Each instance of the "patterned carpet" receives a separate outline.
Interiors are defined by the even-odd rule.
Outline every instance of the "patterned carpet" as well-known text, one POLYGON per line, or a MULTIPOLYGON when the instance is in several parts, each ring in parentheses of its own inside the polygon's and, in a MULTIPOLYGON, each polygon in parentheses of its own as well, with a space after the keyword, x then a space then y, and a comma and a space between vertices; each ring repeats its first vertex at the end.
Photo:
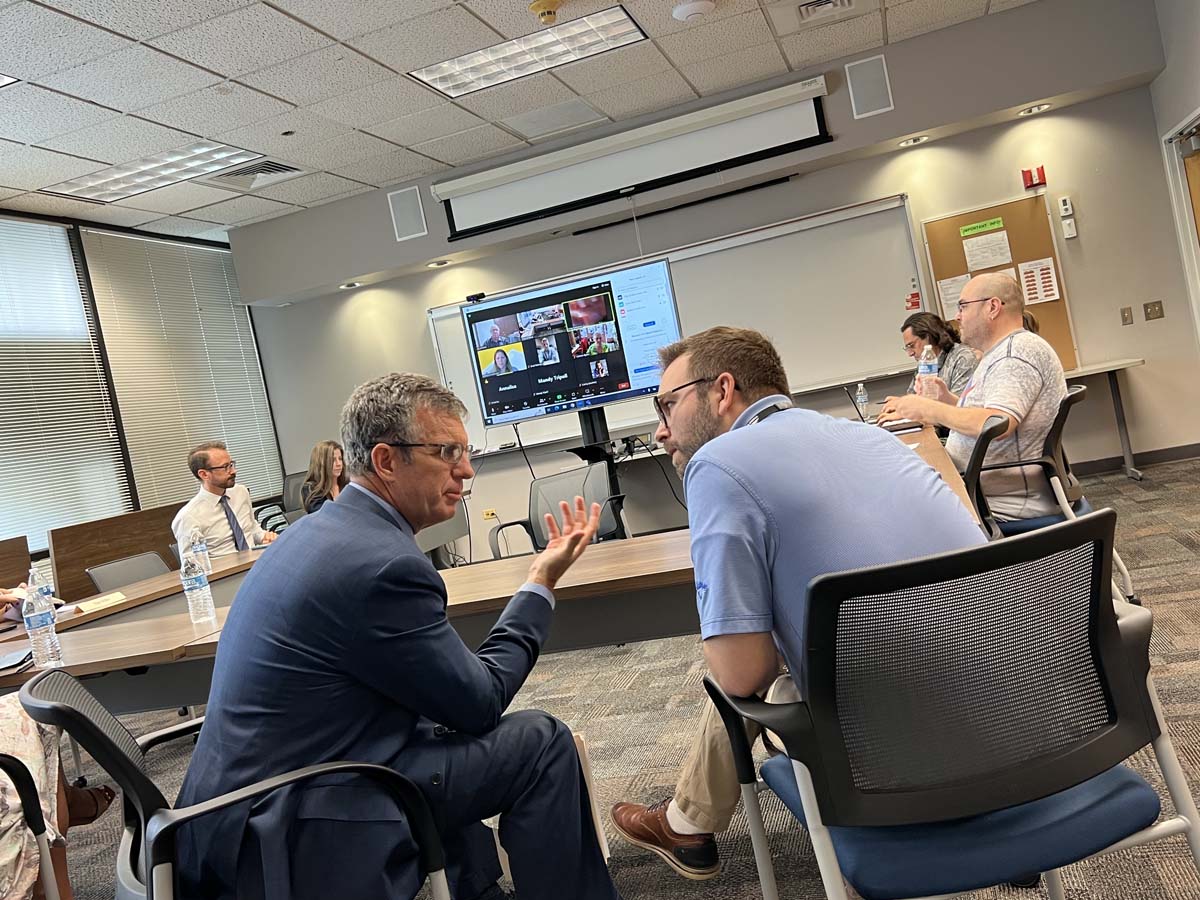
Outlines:
MULTIPOLYGON (((587 738, 601 807, 622 799, 651 800, 671 793, 702 700, 700 652, 696 638, 686 637, 544 656, 517 700, 516 707, 539 707, 559 717, 587 738)), ((1155 614, 1153 669, 1181 763, 1195 790, 1200 795, 1200 530, 1200 460, 1149 466, 1140 484, 1115 474, 1086 478, 1086 492, 1095 507, 1113 506, 1119 513, 1118 547, 1133 573, 1139 594, 1155 614)), ((1182 837, 1072 867, 1064 873, 1070 900, 1172 900, 1200 898, 1200 874, 1192 864, 1182 837)), ((730 830, 719 838, 725 871, 716 879, 695 884, 674 876, 651 855, 623 843, 609 828, 613 874, 624 899, 691 898, 698 900, 747 900, 760 897, 744 815, 739 812, 730 830)), ((763 801, 781 893, 785 898, 823 898, 819 877, 806 835, 769 793, 763 801)), ((93 826, 71 831, 70 860, 79 900, 107 900, 112 897, 112 860, 118 836, 119 816, 114 810, 93 826)), ((168 797, 176 795, 192 744, 177 742, 153 752, 149 771, 168 797)), ((1044 891, 999 888, 976 893, 973 898, 1044 898, 1044 891)), ((133 718, 128 724, 138 734, 174 721, 173 713, 133 718)), ((1158 785, 1157 770, 1143 752, 1133 763, 1158 785)))

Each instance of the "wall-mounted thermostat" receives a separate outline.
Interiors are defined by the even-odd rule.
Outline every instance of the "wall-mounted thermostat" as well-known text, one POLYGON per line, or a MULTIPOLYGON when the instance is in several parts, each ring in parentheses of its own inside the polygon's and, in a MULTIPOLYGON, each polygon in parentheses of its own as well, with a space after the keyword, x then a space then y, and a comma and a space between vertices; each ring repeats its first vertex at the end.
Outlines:
POLYGON ((1064 196, 1059 198, 1058 202, 1060 217, 1068 217, 1074 214, 1072 201, 1069 196, 1064 196))

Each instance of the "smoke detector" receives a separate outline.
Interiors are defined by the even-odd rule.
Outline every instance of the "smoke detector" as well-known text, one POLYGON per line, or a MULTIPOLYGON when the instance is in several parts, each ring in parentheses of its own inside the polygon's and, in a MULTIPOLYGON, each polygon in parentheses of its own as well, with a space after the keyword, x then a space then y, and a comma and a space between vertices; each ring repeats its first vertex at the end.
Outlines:
POLYGON ((544 26, 550 26, 555 24, 557 20, 557 11, 562 4, 564 0, 535 0, 529 4, 529 9, 538 19, 540 24, 544 26))
POLYGON ((672 17, 682 22, 694 23, 715 9, 716 5, 712 0, 691 0, 691 2, 682 2, 675 5, 672 11, 672 17))

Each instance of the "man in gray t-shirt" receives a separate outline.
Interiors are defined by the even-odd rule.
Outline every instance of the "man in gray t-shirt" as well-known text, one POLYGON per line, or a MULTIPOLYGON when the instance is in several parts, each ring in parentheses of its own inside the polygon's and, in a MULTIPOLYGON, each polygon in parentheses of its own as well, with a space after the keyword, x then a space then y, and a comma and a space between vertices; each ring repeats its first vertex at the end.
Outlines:
MULTIPOLYGON (((951 429, 945 448, 960 470, 965 467, 978 436, 989 416, 1000 415, 1010 420, 1008 430, 990 446, 984 464, 1012 461, 1040 456, 1044 441, 1067 390, 1061 362, 1047 341, 1023 329, 1024 302, 1019 284, 1010 275, 991 273, 974 277, 963 290, 959 301, 958 318, 964 343, 985 353, 961 394, 956 396, 940 382, 938 400, 915 396, 888 399, 878 420, 882 423, 902 417, 951 429)), ((980 478, 992 512, 998 519, 1023 519, 1055 514, 1060 512, 1044 474, 1036 466, 985 472, 980 478)))

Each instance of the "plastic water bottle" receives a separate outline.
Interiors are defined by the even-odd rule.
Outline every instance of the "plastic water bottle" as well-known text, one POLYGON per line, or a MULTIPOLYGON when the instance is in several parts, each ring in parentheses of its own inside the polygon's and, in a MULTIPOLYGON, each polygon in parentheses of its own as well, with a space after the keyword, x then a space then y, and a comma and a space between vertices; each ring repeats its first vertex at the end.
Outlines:
POLYGON ((868 411, 869 401, 868 393, 864 383, 860 382, 857 386, 854 397, 856 405, 863 420, 869 420, 870 416, 868 411))
POLYGON ((212 574, 212 565, 208 550, 206 538, 199 527, 194 527, 190 533, 187 548, 181 548, 181 555, 191 554, 206 574, 212 574))
POLYGON ((41 577, 36 568, 31 568, 26 585, 26 598, 22 604, 21 611, 27 634, 31 644, 35 666, 41 669, 62 666, 61 648, 56 632, 56 613, 53 600, 53 587, 47 580, 41 577))
POLYGON ((214 604, 206 573, 193 555, 189 554, 183 558, 181 570, 181 579, 187 601, 191 621, 197 624, 210 622, 216 619, 214 604))
POLYGON ((936 399, 938 395, 936 380, 939 374, 938 353, 933 345, 926 344, 918 363, 917 378, 917 393, 922 396, 936 399))

